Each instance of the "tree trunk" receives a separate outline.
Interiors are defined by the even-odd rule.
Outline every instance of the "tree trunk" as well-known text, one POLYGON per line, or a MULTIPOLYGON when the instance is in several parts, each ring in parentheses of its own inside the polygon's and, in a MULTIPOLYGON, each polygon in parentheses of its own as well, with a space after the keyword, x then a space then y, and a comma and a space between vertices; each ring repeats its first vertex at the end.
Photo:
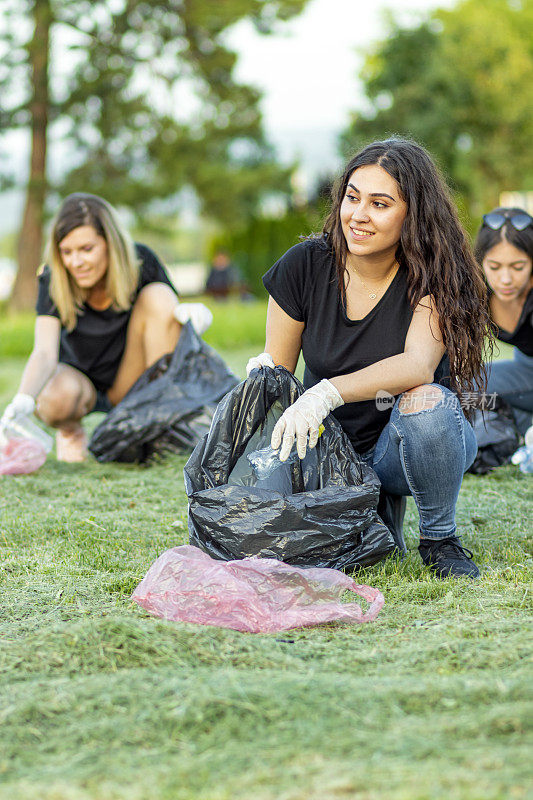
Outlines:
POLYGON ((18 244, 18 270, 9 307, 18 310, 28 310, 34 307, 37 286, 36 279, 36 271, 42 259, 42 237, 43 217, 47 186, 46 173, 46 152, 49 96, 48 75, 49 51, 49 38, 52 15, 49 0, 34 0, 32 11, 35 25, 32 39, 28 46, 28 56, 31 69, 32 96, 30 101, 31 127, 32 132, 30 171, 21 229, 18 244))

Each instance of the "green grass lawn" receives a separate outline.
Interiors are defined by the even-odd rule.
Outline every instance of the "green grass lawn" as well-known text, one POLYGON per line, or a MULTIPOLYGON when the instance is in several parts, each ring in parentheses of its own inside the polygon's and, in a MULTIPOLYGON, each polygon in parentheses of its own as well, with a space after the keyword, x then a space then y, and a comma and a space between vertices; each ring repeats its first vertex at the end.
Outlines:
MULTIPOLYGON (((40 471, 31 476, 0 477, 0 798, 20 800, 337 800, 503 800, 532 797, 531 788, 531 575, 531 508, 533 480, 508 466, 486 477, 465 477, 458 505, 458 530, 483 572, 480 581, 437 581, 422 567, 416 549, 417 519, 410 503, 405 526, 409 552, 405 560, 390 559, 357 577, 383 591, 387 603, 376 622, 362 627, 332 625, 271 635, 256 635, 164 622, 151 617, 130 602, 129 596, 155 558, 167 548, 186 542, 187 505, 181 472, 186 458, 174 457, 148 468, 125 465, 64 465, 51 457, 40 471)), ((233 307, 217 309, 221 351, 241 376, 248 357, 262 350, 263 305, 246 309, 233 339, 229 329, 233 307)), ((18 318, 0 323, 0 408, 4 407, 16 388, 31 335, 31 324, 18 318)))

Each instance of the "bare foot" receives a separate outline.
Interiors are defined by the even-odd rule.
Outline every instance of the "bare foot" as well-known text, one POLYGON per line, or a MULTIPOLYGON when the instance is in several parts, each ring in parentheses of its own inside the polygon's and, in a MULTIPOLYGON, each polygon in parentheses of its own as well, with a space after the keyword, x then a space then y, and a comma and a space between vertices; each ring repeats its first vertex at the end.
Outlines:
POLYGON ((74 429, 58 429, 56 433, 56 456, 58 461, 73 463, 82 462, 86 460, 88 452, 87 447, 87 437, 82 427, 80 426, 74 429))

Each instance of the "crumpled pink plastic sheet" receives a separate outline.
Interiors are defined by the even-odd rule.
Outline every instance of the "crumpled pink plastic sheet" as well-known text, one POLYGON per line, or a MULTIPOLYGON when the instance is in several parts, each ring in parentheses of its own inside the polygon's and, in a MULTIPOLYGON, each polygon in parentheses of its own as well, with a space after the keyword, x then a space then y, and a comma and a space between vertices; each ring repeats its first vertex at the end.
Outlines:
POLYGON ((170 620, 229 628, 244 632, 270 633, 302 626, 311 626, 334 621, 361 623, 375 620, 384 603, 384 597, 378 589, 358 584, 342 572, 325 568, 302 568, 288 565, 275 559, 251 558, 224 562, 214 559, 194 546, 185 545, 165 551, 152 565, 132 595, 133 600, 152 614, 170 620), (365 613, 357 603, 341 603, 340 598, 345 591, 350 591, 366 600, 370 604, 365 613))
POLYGON ((47 456, 47 452, 45 448, 39 441, 22 437, 9 439, 5 445, 0 450, 0 474, 13 475, 32 473, 38 469, 45 463, 47 456))

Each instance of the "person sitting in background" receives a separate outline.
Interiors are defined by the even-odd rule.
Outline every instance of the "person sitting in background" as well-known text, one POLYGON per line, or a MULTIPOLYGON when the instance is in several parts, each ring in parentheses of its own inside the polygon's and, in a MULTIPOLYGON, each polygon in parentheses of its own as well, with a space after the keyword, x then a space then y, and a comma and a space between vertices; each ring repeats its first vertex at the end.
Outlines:
POLYGON ((205 293, 218 300, 225 300, 232 292, 243 292, 243 282, 238 269, 232 263, 228 252, 223 249, 218 249, 213 258, 210 271, 205 286, 205 293))
POLYGON ((85 460, 88 444, 80 421, 90 412, 109 410, 120 401, 143 372, 163 355, 173 350, 178 342, 182 325, 189 320, 200 333, 208 327, 212 319, 211 312, 201 304, 180 304, 175 290, 161 262, 147 246, 133 243, 121 224, 114 209, 99 196, 76 192, 64 200, 53 223, 47 247, 47 263, 40 272, 33 350, 25 367, 18 392, 3 414, 0 425, 8 425, 11 420, 35 413, 45 423, 56 429, 57 459, 72 462, 85 460))
POLYGON ((419 513, 420 556, 438 577, 479 576, 478 568, 456 534, 455 509, 464 472, 472 463, 477 451, 476 439, 456 393, 482 387, 485 337, 490 328, 486 288, 448 193, 429 155, 419 145, 399 138, 369 144, 348 163, 332 194, 332 208, 319 237, 313 237, 290 248, 263 278, 269 296, 265 353, 248 361, 247 371, 263 365, 281 364, 293 372, 302 349, 306 365, 303 394, 279 419, 272 434, 272 448, 281 447, 280 458, 285 461, 295 441, 301 459, 307 448, 316 446, 321 422, 332 411, 359 453, 376 472, 387 494, 413 497, 419 513))
POLYGON ((511 406, 519 431, 524 434, 530 428, 527 438, 533 443, 532 413, 533 409, 533 218, 522 209, 501 207, 485 214, 475 242, 475 253, 489 288, 489 299, 491 318, 494 324, 496 339, 514 346, 512 360, 495 361, 488 365, 488 375, 487 390, 488 394, 496 393, 511 406))

